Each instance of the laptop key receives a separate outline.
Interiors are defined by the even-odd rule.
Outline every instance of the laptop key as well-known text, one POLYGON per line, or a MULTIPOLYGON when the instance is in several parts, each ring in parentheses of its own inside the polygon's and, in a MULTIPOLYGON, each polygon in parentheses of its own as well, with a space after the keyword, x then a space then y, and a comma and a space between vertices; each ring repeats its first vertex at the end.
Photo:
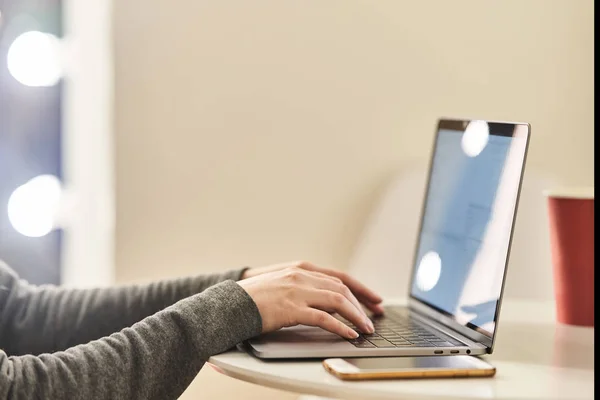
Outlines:
POLYGON ((387 336, 386 334, 385 339, 387 340, 394 341, 392 340, 397 340, 399 341, 404 339, 401 336, 397 335, 387 336))
POLYGON ((387 340, 381 337, 378 337, 374 338, 368 338, 367 340, 372 343, 375 344, 388 342, 387 340))
POLYGON ((371 343, 367 341, 360 343, 353 343, 355 347, 360 348, 375 348, 376 346, 371 343))
POLYGON ((386 339, 392 342, 409 342, 410 344, 410 341, 409 341, 404 338, 388 338, 386 339))
POLYGON ((370 342, 379 348, 383 348, 396 347, 395 345, 390 342, 389 342, 386 340, 378 340, 372 339, 374 340, 370 340, 370 342))
POLYGON ((368 339, 373 338, 380 338, 380 335, 376 333, 372 333, 374 334, 366 334, 362 335, 363 337, 368 339))

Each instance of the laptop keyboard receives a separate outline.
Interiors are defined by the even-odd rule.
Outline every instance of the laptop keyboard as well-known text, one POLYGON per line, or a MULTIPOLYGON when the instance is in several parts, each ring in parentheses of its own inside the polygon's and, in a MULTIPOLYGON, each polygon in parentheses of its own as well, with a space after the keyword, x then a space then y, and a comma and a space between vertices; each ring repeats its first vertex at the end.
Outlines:
MULTIPOLYGON (((348 339, 348 341, 358 348, 385 348, 426 347, 459 347, 466 346, 465 344, 440 332, 428 329, 426 326, 410 316, 405 308, 391 307, 385 309, 385 314, 380 317, 371 318, 376 331, 372 334, 361 334, 357 339, 348 339)), ((338 319, 358 332, 357 327, 342 317, 337 316, 338 319)))

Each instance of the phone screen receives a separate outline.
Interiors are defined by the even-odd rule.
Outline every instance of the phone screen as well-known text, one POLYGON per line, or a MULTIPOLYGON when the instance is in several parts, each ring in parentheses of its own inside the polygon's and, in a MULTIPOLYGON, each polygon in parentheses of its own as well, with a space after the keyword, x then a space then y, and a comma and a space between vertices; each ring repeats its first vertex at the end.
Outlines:
POLYGON ((420 370, 451 369, 455 370, 468 369, 487 369, 494 368, 484 361, 471 356, 427 356, 425 357, 400 357, 354 358, 346 358, 343 360, 363 371, 387 371, 410 370, 420 370))

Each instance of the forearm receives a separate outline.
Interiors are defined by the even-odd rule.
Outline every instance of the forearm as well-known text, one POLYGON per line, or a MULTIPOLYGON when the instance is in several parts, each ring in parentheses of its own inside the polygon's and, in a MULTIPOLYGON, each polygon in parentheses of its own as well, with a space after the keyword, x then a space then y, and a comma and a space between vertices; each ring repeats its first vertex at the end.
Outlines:
POLYGON ((35 287, 19 280, 14 273, 1 273, 4 266, 0 265, 0 284, 8 288, 8 292, 0 292, 0 304, 4 305, 0 313, 0 344, 9 355, 50 353, 88 342, 119 331, 183 299, 201 292, 213 285, 228 279, 238 280, 243 270, 231 271, 226 273, 164 281, 143 285, 97 289, 68 289, 50 286, 35 287))
POLYGON ((33 356, 8 357, 0 351, 0 400, 37 398, 104 399, 175 399, 179 397, 209 357, 230 348, 241 341, 259 334, 262 329, 260 315, 253 301, 243 289, 233 282, 228 280, 201 293, 185 299, 134 325, 108 337, 69 349, 63 352, 33 356))

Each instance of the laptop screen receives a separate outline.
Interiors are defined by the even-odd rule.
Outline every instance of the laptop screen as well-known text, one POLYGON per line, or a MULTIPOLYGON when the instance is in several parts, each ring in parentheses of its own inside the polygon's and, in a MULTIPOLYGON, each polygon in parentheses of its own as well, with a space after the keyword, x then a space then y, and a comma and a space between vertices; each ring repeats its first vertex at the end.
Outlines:
POLYGON ((527 146, 529 131, 528 124, 489 123, 482 121, 455 121, 441 120, 435 143, 421 224, 411 285, 411 296, 454 319, 458 322, 492 338, 495 329, 498 301, 501 296, 520 184, 527 146))

